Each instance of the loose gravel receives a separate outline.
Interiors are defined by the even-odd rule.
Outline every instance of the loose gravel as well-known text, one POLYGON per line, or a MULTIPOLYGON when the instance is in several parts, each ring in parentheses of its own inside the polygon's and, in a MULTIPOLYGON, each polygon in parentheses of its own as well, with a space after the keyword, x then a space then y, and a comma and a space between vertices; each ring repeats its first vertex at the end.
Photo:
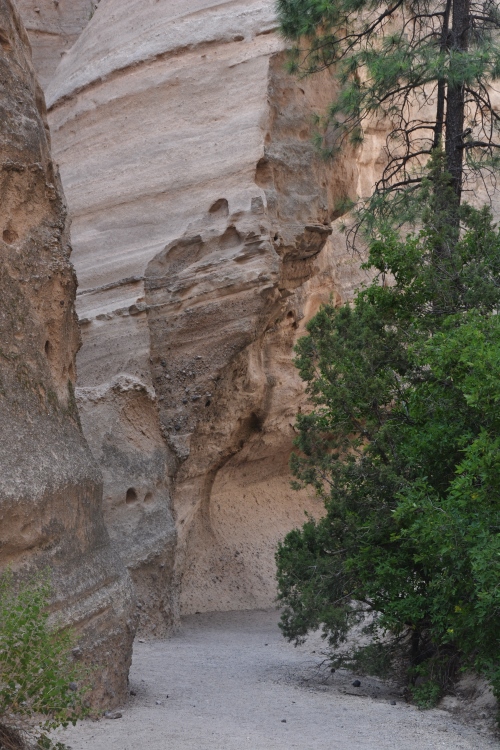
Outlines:
POLYGON ((295 648, 283 639, 277 627, 278 615, 275 611, 199 614, 186 618, 181 632, 169 640, 136 643, 131 678, 131 699, 115 720, 86 721, 63 732, 60 738, 75 750, 246 750, 434 750, 485 750, 500 747, 500 743, 490 733, 460 723, 455 717, 443 710, 421 711, 405 702, 396 687, 345 672, 331 672, 321 651, 321 640, 312 638, 301 648, 295 648))

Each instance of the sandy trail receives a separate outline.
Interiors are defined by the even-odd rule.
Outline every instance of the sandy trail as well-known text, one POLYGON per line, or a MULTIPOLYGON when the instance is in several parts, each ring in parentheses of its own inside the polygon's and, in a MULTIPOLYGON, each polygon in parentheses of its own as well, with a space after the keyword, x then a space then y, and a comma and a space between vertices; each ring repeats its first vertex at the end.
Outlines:
POLYGON ((406 704, 382 682, 361 678, 361 689, 352 688, 353 676, 346 673, 331 674, 321 665, 322 657, 313 640, 299 650, 286 643, 277 629, 278 613, 261 611, 202 615, 185 618, 182 632, 170 640, 136 643, 130 688, 136 693, 122 711, 124 718, 83 723, 64 732, 61 738, 76 750, 289 750, 368 750, 481 750, 500 746, 489 734, 461 725, 448 712, 437 710, 422 712, 406 704))

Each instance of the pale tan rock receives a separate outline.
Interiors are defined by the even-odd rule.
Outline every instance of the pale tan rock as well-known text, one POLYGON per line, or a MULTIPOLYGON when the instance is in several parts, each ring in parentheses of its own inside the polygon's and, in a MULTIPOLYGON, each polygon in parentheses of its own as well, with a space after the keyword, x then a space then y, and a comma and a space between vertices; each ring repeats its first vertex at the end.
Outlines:
POLYGON ((23 21, 31 43, 34 66, 41 84, 44 89, 53 76, 62 58, 72 47, 83 30, 91 20, 100 0, 16 0, 23 21))
POLYGON ((172 592, 176 533, 172 515, 168 483, 168 451, 161 433, 154 391, 135 377, 120 375, 102 387, 77 389, 77 399, 82 417, 83 429, 103 470, 105 491, 104 499, 105 521, 116 550, 121 554, 131 573, 136 589, 142 629, 159 636, 170 632, 175 620, 172 592))
POLYGON ((36 81, 27 37, 12 0, 0 0, 0 481, 0 570, 10 566, 17 576, 28 577, 35 571, 48 567, 52 571, 53 609, 62 622, 74 626, 84 660, 96 664, 94 701, 99 705, 110 706, 125 699, 135 623, 132 585, 120 560, 111 545, 102 516, 102 477, 83 436, 74 397, 75 359, 80 340, 74 305, 77 282, 69 260, 70 250, 66 212, 58 174, 51 157, 43 94, 36 81))
POLYGON ((311 143, 311 117, 335 96, 335 84, 329 73, 302 82, 285 73, 283 48, 270 0, 194 1, 106 0, 60 65, 47 90, 55 149, 73 217, 74 260, 80 284, 78 308, 82 320, 84 345, 79 358, 80 398, 84 431, 105 475, 105 512, 110 532, 137 582, 144 605, 144 628, 159 627, 158 602, 163 595, 164 624, 176 621, 179 590, 183 612, 269 605, 275 596, 273 557, 276 541, 303 520, 303 510, 321 511, 317 499, 291 491, 288 461, 293 439, 295 414, 304 401, 303 386, 292 364, 292 348, 306 321, 331 294, 339 301, 351 293, 356 273, 329 238, 339 200, 355 196, 360 174, 353 153, 333 165, 320 160, 311 143), (173 594, 167 602, 175 539, 171 503, 178 532, 173 594), (348 283, 344 291, 335 279, 340 269, 348 283))

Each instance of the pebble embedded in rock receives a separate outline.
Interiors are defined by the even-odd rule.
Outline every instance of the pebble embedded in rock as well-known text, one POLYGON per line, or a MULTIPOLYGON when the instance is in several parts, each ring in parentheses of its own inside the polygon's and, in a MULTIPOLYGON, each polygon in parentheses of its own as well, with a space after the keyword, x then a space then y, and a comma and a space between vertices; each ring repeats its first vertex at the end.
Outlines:
POLYGON ((361 684, 360 680, 357 679, 352 682, 352 686, 357 688, 361 686, 361 684))

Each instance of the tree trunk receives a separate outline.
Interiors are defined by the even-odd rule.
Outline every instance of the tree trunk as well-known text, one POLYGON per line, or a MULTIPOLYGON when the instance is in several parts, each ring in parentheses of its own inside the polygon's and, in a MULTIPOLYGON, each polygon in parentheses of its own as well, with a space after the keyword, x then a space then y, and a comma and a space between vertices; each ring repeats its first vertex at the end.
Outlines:
MULTIPOLYGON (((442 145, 442 137, 444 126, 445 111, 446 91, 446 81, 444 77, 438 80, 437 89, 436 118, 433 147, 435 149, 442 145)), ((450 27, 449 29, 452 0, 446 0, 446 4, 443 17, 443 21, 441 34, 440 53, 445 54, 449 48, 450 40, 450 27)))
MULTIPOLYGON (((445 148, 447 168, 451 175, 453 188, 457 199, 457 205, 460 204, 463 182, 463 140, 465 113, 465 92, 463 84, 453 85, 449 83, 447 95, 446 130, 446 137, 445 148)), ((470 0, 453 0, 452 15, 452 26, 450 34, 450 56, 457 55, 467 51, 468 47, 470 16, 470 0)))

